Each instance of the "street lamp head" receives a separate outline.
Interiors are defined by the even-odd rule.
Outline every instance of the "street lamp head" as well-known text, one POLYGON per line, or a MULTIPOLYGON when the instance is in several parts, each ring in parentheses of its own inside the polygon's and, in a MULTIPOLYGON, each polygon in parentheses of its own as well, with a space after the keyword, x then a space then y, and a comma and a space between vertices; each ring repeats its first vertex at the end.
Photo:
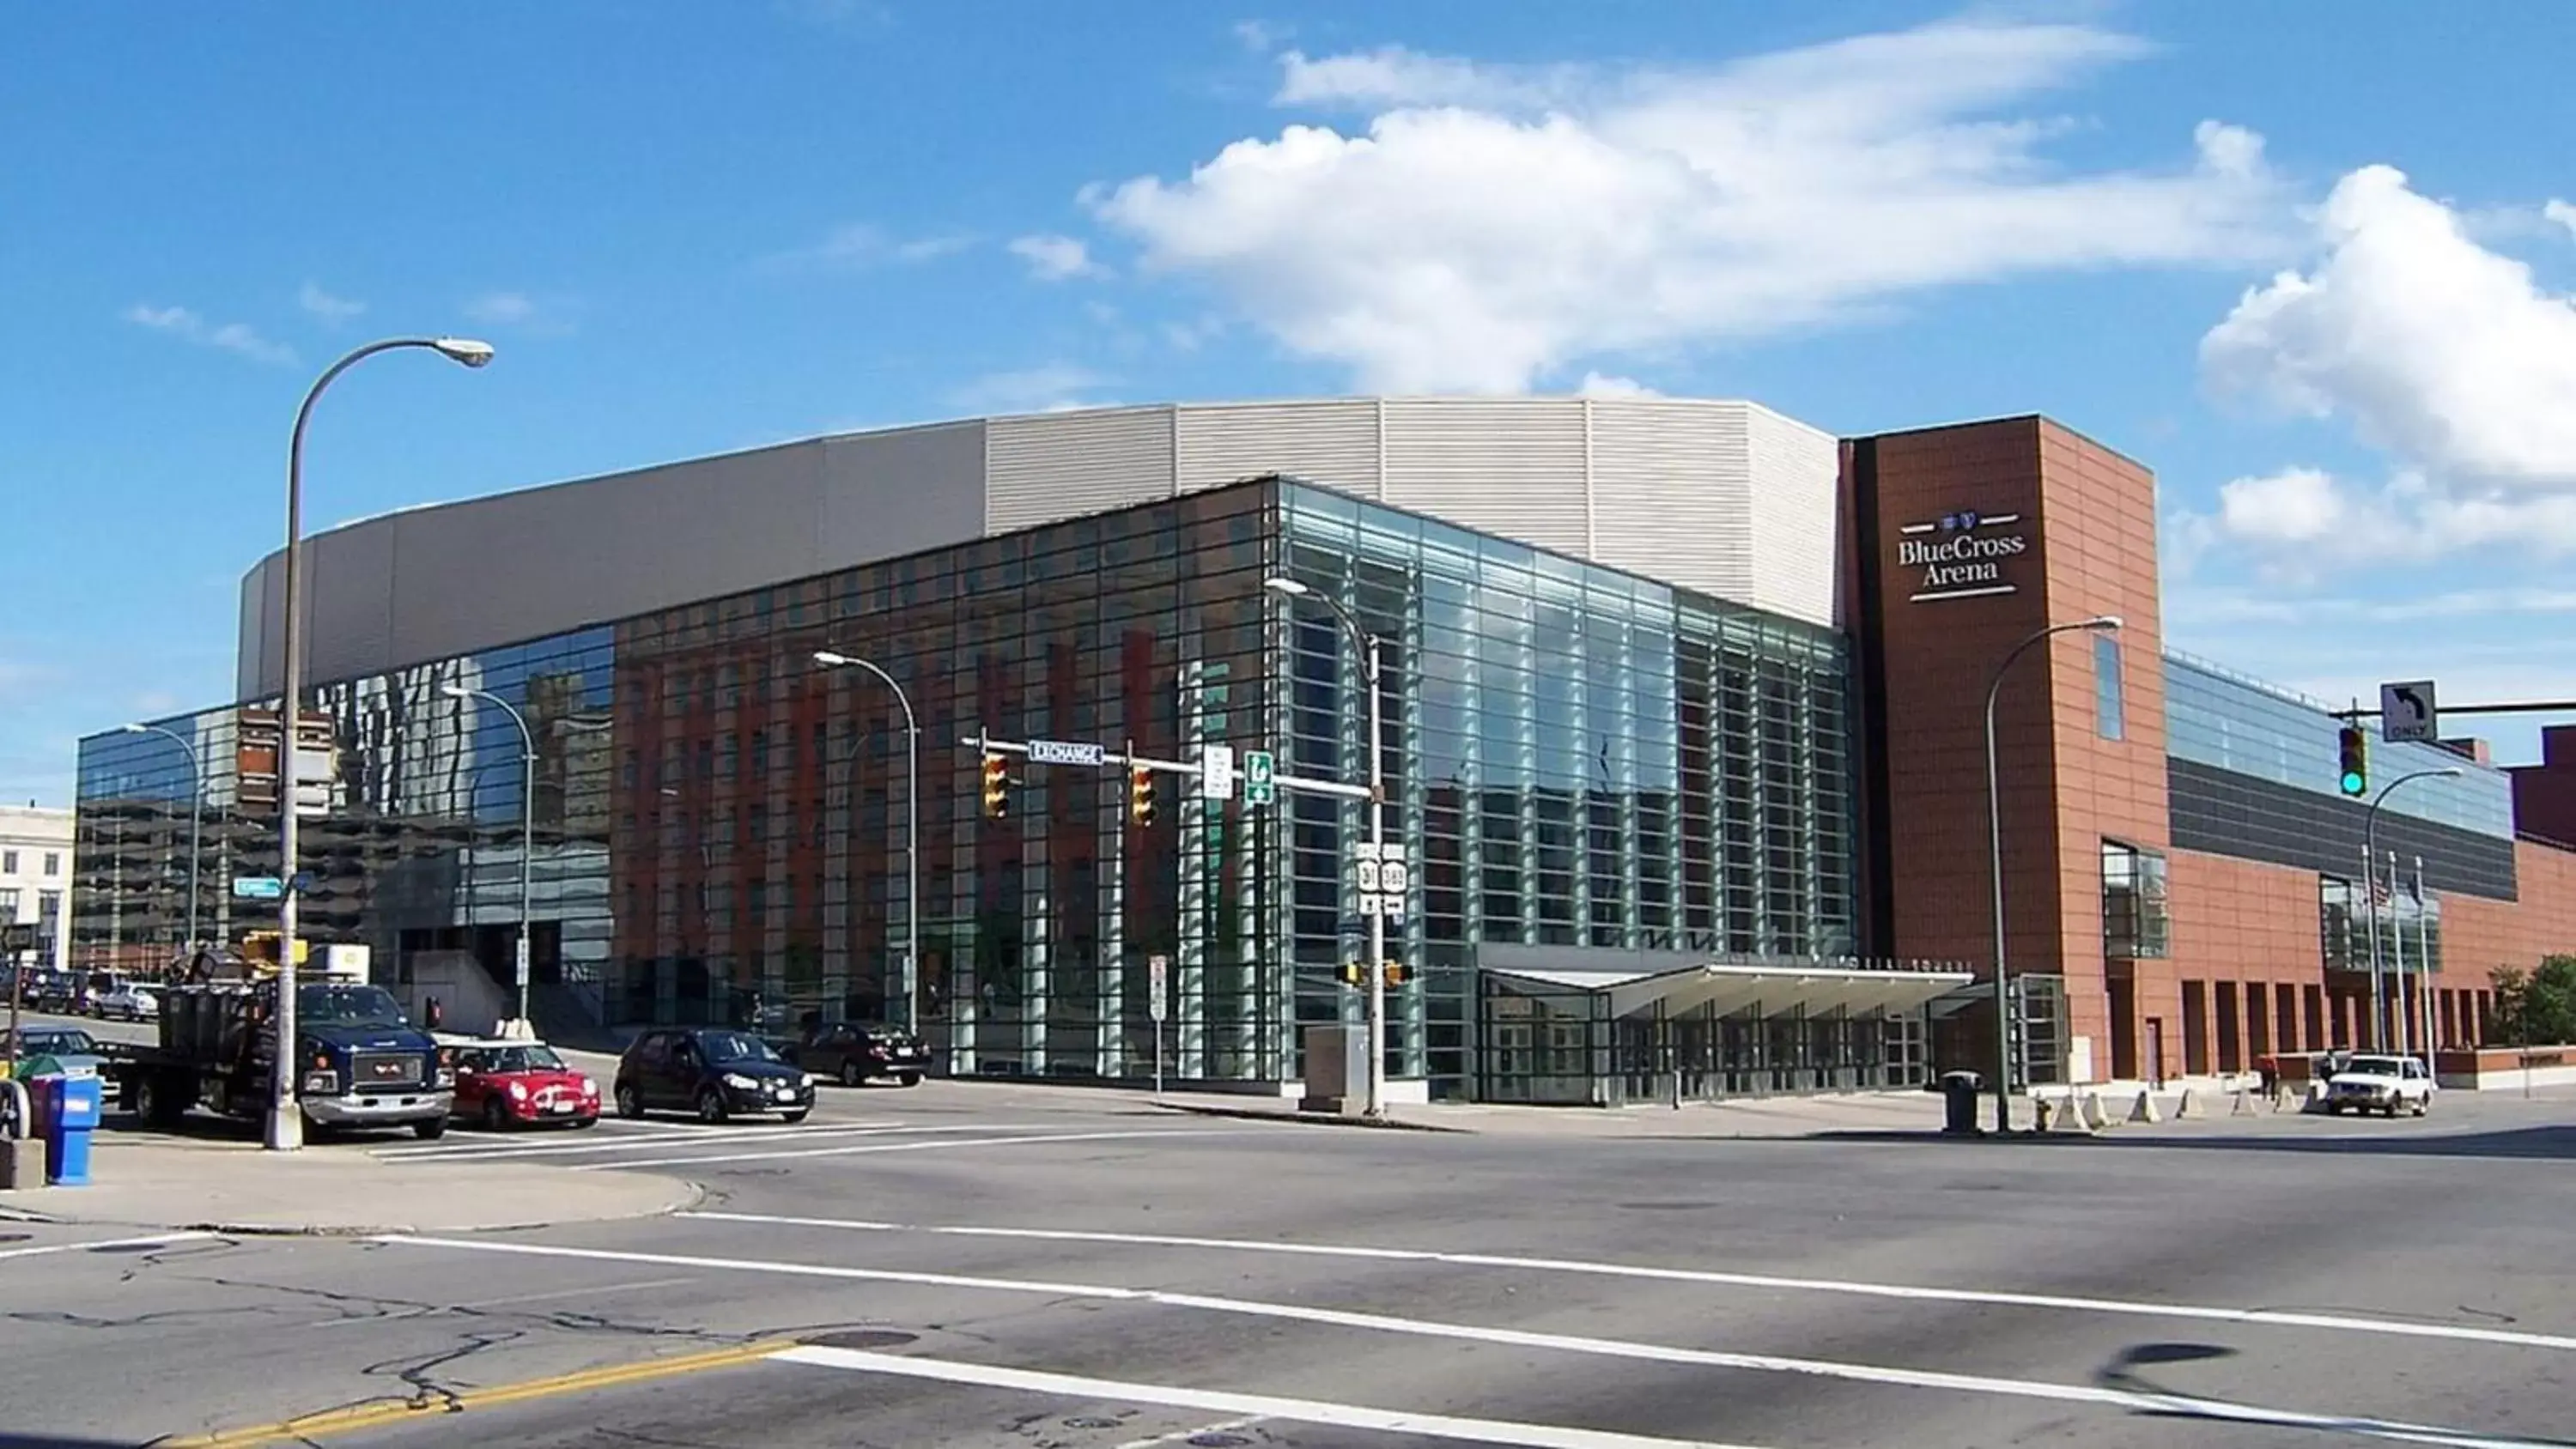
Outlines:
POLYGON ((815 650, 811 656, 813 662, 823 667, 836 667, 848 665, 853 662, 850 657, 830 650, 815 650))
POLYGON ((2098 615, 2086 621, 2083 627, 2100 631, 2116 631, 2123 628, 2125 621, 2121 616, 2112 614, 2098 615))
POLYGON ((495 349, 488 343, 475 339, 451 337, 440 337, 431 340, 430 345, 443 355, 469 368, 481 368, 494 359, 495 349))
POLYGON ((150 727, 141 723, 127 723, 118 727, 121 733, 150 733, 150 727))
POLYGON ((458 683, 450 682, 441 686, 440 692, 447 697, 458 698, 467 698, 472 697, 478 692, 467 686, 458 683))
POLYGON ((1308 596, 1312 591, 1308 585, 1295 579, 1282 576, 1273 576, 1264 579, 1262 588, 1292 598, 1308 596))

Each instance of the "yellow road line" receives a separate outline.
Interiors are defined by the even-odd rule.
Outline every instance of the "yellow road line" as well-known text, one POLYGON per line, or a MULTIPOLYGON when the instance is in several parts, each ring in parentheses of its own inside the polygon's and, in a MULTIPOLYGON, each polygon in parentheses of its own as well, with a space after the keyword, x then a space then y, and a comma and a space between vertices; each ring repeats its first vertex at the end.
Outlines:
POLYGON ((246 1426, 211 1434, 160 1441, 166 1449, 250 1449, 254 1446, 387 1427, 415 1418, 424 1420, 520 1402, 600 1390, 748 1364, 796 1346, 795 1340, 780 1339, 755 1342, 711 1352, 608 1366, 438 1398, 418 1400, 381 1400, 261 1425, 246 1426))

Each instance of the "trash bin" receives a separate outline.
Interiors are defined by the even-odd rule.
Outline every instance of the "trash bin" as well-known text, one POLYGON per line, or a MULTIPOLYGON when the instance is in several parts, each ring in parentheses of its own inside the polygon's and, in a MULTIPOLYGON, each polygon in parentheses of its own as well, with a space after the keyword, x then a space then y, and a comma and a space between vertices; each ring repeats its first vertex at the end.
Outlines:
POLYGON ((1938 1087, 1944 1099, 1944 1133, 1948 1135, 1977 1135, 1976 1122, 1977 1098, 1982 1085, 1982 1078, 1973 1071, 1953 1071, 1941 1074, 1938 1080, 1938 1087))
POLYGON ((54 1186, 87 1186, 90 1182, 91 1139, 102 1119, 102 1083, 94 1074, 47 1075, 28 1082, 36 1100, 35 1116, 45 1145, 46 1178, 54 1186))

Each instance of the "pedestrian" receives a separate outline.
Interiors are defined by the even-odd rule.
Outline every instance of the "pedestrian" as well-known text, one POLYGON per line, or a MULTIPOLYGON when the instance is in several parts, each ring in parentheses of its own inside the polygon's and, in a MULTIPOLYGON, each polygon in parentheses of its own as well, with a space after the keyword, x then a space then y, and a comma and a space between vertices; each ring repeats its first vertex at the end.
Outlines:
POLYGON ((443 1007, 438 997, 433 994, 426 998, 424 1009, 426 1028, 431 1031, 438 1031, 443 1023, 443 1007))

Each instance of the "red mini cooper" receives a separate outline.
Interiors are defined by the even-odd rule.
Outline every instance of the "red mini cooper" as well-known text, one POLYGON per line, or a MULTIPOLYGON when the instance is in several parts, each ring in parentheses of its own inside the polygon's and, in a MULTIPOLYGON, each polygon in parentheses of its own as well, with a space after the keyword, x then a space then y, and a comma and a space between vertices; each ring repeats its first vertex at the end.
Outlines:
POLYGON ((557 1124, 580 1128, 596 1124, 601 1112, 600 1088, 595 1079, 569 1065, 548 1045, 530 1042, 486 1042, 458 1049, 453 1111, 456 1116, 473 1120, 494 1131, 518 1125, 557 1124))

